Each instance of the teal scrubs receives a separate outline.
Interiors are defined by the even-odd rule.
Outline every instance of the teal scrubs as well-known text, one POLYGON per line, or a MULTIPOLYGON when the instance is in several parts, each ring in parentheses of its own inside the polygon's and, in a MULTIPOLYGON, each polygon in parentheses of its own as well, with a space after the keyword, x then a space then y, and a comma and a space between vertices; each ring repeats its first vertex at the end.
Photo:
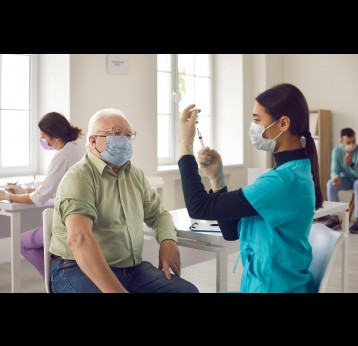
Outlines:
POLYGON ((257 178, 255 182, 243 188, 243 193, 249 202, 260 215, 242 218, 237 226, 240 240, 240 253, 243 265, 243 273, 241 281, 241 292, 316 292, 312 274, 308 269, 312 260, 312 251, 308 238, 313 220, 315 209, 315 195, 310 159, 302 159, 287 162, 257 178))

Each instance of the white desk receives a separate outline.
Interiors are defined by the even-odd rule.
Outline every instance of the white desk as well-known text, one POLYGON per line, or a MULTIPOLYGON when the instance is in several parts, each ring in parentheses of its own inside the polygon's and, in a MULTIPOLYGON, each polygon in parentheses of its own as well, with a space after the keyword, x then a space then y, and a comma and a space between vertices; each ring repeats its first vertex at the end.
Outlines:
MULTIPOLYGON (((187 229, 191 223, 191 221, 186 208, 179 209, 170 211, 173 217, 174 223, 178 231, 177 235, 178 237, 178 245, 180 246, 202 250, 216 253, 216 288, 217 292, 223 292, 227 291, 227 276, 228 254, 227 247, 230 242, 225 241, 221 233, 199 232, 192 232, 187 229)), ((154 232, 144 224, 144 234, 152 239, 154 236, 154 232)), ((237 250, 239 250, 239 245, 237 245, 237 250)))
POLYGON ((42 213, 42 211, 48 207, 53 207, 53 200, 49 200, 46 204, 40 207, 33 204, 16 203, 12 203, 0 202, 0 215, 2 215, 10 217, 11 237, 11 282, 12 292, 21 292, 21 265, 20 258, 21 260, 20 245, 21 224, 22 218, 22 212, 26 210, 32 209, 34 213, 42 213))
MULTIPOLYGON (((196 232, 192 232, 188 230, 191 221, 186 208, 179 209, 170 211, 173 217, 174 222, 178 230, 178 245, 182 246, 216 253, 216 292, 223 292, 227 291, 227 275, 228 253, 227 248, 228 244, 232 242, 225 241, 220 233, 196 232)), ((346 235, 342 253, 342 292, 345 291, 347 277, 348 261, 348 245, 347 238, 349 227, 349 214, 347 210, 349 205, 348 203, 334 202, 325 201, 323 207, 315 212, 314 219, 335 214, 342 215, 342 228, 346 235)), ((144 224, 144 234, 153 238, 154 232, 144 224)))

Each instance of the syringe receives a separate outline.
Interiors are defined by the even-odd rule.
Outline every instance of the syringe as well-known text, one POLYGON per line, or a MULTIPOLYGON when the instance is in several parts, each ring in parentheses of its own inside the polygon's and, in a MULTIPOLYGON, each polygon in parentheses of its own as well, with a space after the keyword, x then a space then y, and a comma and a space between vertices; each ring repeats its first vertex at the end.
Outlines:
POLYGON ((202 148, 206 147, 205 146, 204 141, 203 141, 201 133, 197 127, 197 131, 198 137, 200 141, 202 148))

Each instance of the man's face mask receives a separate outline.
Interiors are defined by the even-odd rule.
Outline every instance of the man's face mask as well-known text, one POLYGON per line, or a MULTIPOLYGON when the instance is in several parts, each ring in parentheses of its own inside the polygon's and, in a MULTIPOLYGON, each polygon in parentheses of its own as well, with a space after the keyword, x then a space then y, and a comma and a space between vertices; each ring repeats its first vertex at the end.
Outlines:
POLYGON ((249 131, 249 135, 251 139, 252 144, 259 150, 263 150, 267 151, 274 152, 276 145, 276 141, 275 141, 282 133, 281 131, 275 138, 271 139, 264 138, 262 135, 266 129, 270 128, 271 127, 278 122, 278 120, 265 128, 264 126, 257 124, 253 122, 251 123, 249 131))
POLYGON ((127 162, 131 157, 133 152, 131 140, 126 136, 106 136, 106 148, 100 153, 96 147, 96 149, 106 161, 116 166, 120 166, 127 162))
POLYGON ((352 152, 356 149, 357 145, 358 144, 348 144, 344 146, 344 147, 347 152, 352 152))

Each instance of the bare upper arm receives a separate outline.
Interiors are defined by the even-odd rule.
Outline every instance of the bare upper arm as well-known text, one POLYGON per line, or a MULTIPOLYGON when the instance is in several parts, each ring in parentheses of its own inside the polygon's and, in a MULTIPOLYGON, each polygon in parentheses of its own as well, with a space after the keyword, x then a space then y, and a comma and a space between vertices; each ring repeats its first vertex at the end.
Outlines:
POLYGON ((87 236, 91 234, 92 234, 93 223, 93 219, 90 217, 86 215, 80 214, 71 214, 67 216, 65 220, 65 224, 67 229, 67 239, 80 236, 87 236))

